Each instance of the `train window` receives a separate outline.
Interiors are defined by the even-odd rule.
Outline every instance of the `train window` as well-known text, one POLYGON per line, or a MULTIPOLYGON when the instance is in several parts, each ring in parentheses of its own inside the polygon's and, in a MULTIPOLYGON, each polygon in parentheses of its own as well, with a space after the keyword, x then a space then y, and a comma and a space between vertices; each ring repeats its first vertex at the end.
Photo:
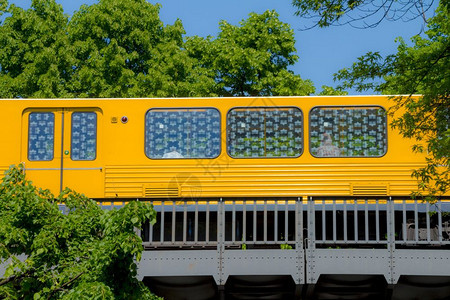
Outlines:
POLYGON ((54 138, 55 118, 54 113, 48 112, 34 112, 29 114, 29 121, 28 152, 28 159, 31 161, 49 161, 53 160, 54 154, 54 138))
POLYGON ((220 114, 218 110, 213 108, 171 109, 158 109, 149 109, 146 115, 145 126, 145 152, 148 157, 154 159, 172 159, 195 158, 214 158, 219 156, 221 150, 220 123, 220 114))
POLYGON ((313 156, 318 157, 381 157, 387 152, 387 126, 386 111, 380 107, 315 107, 310 112, 310 122, 309 126, 310 136, 310 151, 313 156))
POLYGON ((97 128, 97 114, 94 112, 72 112, 71 133, 71 159, 75 161, 84 160, 95 160, 96 156, 97 128))
POLYGON ((229 155, 234 158, 277 158, 299 157, 303 150, 302 113, 299 108, 289 107, 273 107, 261 108, 237 108, 230 110, 227 116, 227 147, 229 155))

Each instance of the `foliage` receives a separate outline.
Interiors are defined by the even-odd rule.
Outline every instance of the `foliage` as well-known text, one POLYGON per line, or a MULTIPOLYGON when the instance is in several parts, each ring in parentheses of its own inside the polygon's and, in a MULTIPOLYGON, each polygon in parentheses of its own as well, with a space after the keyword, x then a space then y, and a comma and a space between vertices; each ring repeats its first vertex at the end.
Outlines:
POLYGON ((336 89, 332 87, 324 85, 322 85, 322 91, 316 95, 323 96, 339 96, 348 95, 348 92, 338 88, 336 89))
POLYGON ((0 16, 5 13, 4 20, 0 25, 0 83, 0 98, 123 97, 183 97, 206 96, 269 95, 306 95, 315 92, 310 80, 304 80, 287 69, 299 59, 295 54, 293 30, 280 21, 277 14, 269 11, 262 14, 252 14, 237 27, 224 21, 220 25, 221 32, 217 38, 184 37, 185 32, 180 19, 172 25, 164 25, 159 17, 159 5, 153 5, 145 0, 101 0, 89 6, 84 5, 70 19, 63 12, 62 7, 53 0, 33 0, 30 9, 25 10, 9 3, 5 0, 0 0, 0 16))
POLYGON ((291 245, 287 244, 280 244, 280 249, 285 250, 292 250, 293 248, 291 245))
POLYGON ((102 209, 93 201, 68 189, 62 192, 56 199, 48 190, 37 189, 24 177, 23 168, 19 166, 8 171, 0 186, 0 264, 8 260, 9 264, 4 276, 0 281, 0 298, 17 299, 156 299, 141 282, 135 278, 137 270, 135 260, 139 260, 143 250, 142 241, 134 232, 134 228, 139 227, 148 220, 154 222, 156 214, 150 205, 139 202, 131 202, 121 209, 108 211, 102 209), (59 210, 58 203, 64 203, 68 212, 64 214, 59 210), (18 255, 25 255, 26 259, 22 260, 18 259, 18 255))
POLYGON ((241 21, 239 26, 232 25, 225 21, 220 22, 220 32, 216 40, 211 37, 203 38, 195 36, 187 39, 186 48, 190 56, 198 59, 205 68, 214 72, 214 78, 217 84, 215 93, 221 96, 259 96, 282 95, 307 95, 315 92, 312 82, 308 80, 302 80, 300 76, 287 69, 298 60, 295 47, 294 33, 289 25, 280 21, 275 11, 267 11, 261 14, 251 13, 248 19, 241 21))
POLYGON ((68 32, 76 61, 76 66, 71 88, 75 94, 84 97, 146 97, 150 96, 163 97, 206 95, 215 81, 204 75, 208 72, 199 67, 197 61, 189 57, 183 49, 183 37, 184 31, 181 21, 177 20, 174 25, 163 25, 159 18, 159 5, 153 5, 144 0, 101 0, 96 4, 89 6, 83 5, 79 11, 75 13, 68 26, 68 32))
POLYGON ((0 46, 3 50, 0 54, 0 83, 3 88, 0 92, 0 98, 16 98, 39 97, 46 98, 75 97, 152 97, 201 96, 210 95, 215 81, 207 75, 208 71, 200 67, 197 61, 189 57, 182 47, 184 30, 180 21, 176 21, 174 25, 164 26, 159 17, 159 6, 151 4, 144 0, 101 0, 96 4, 89 6, 84 5, 70 20, 63 13, 62 7, 53 0, 33 0, 31 8, 27 10, 9 4, 4 0, 0 6, 0 12, 9 14, 0 27, 0 46))
POLYGON ((11 15, 4 20, 0 27, 0 76, 0 97, 8 98, 23 97, 64 97, 69 95, 66 86, 71 77, 71 67, 74 62, 70 52, 68 39, 65 30, 68 19, 63 13, 62 7, 51 0, 32 0, 33 9, 24 10, 14 5, 8 6, 7 1, 2 1, 0 7, 0 15, 5 12, 11 15))
POLYGON ((402 39, 398 39, 399 45, 396 53, 383 58, 378 52, 370 52, 363 56, 350 68, 342 69, 335 75, 335 79, 344 81, 340 88, 354 87, 360 91, 371 89, 383 93, 405 95, 393 97, 395 104, 390 113, 400 112, 391 124, 399 130, 405 137, 414 138, 419 142, 414 147, 414 151, 427 153, 427 166, 415 171, 413 175, 420 180, 420 189, 428 195, 438 196, 448 191, 450 183, 450 51, 449 35, 450 31, 450 7, 441 3, 436 12, 436 16, 429 20, 426 37, 416 36, 412 38, 413 46, 409 47, 402 39), (413 94, 422 94, 422 97, 412 97, 413 94))
POLYGON ((401 20, 406 21, 424 17, 425 13, 433 7, 434 0, 420 1, 422 0, 408 0, 404 1, 388 0, 381 1, 365 0, 293 0, 292 4, 296 9, 295 14, 303 18, 311 19, 313 23, 312 27, 318 26, 325 27, 332 25, 336 25, 349 24, 354 27, 359 28, 370 28, 375 27, 384 20, 395 21, 401 20))

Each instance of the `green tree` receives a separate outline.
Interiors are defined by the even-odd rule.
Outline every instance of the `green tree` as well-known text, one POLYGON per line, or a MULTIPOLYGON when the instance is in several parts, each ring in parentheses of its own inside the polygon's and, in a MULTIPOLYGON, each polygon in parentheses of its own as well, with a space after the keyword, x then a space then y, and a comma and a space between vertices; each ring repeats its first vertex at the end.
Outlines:
POLYGON ((280 21, 275 11, 267 11, 262 14, 251 13, 248 19, 241 21, 239 26, 232 25, 225 21, 220 22, 220 32, 217 38, 211 38, 191 37, 187 39, 186 48, 190 56, 200 61, 204 68, 212 71, 216 84, 215 93, 221 96, 260 96, 283 95, 306 95, 314 93, 314 87, 311 81, 303 79, 288 69, 299 59, 296 54, 294 34, 289 25, 280 21))
POLYGON ((134 228, 140 228, 145 221, 155 222, 156 214, 151 205, 140 202, 131 202, 119 210, 103 210, 93 201, 70 190, 65 190, 56 198, 47 190, 36 189, 24 176, 23 168, 10 168, 0 185, 0 263, 9 263, 4 276, 0 281, 0 298, 15 299, 156 299, 141 282, 136 279, 137 270, 135 260, 139 261, 143 249, 142 240, 134 233, 134 228), (63 203, 67 209, 64 214, 59 210, 58 203, 63 203), (26 259, 19 260, 18 255, 25 255, 26 259))
POLYGON ((268 11, 262 14, 252 14, 237 27, 224 21, 220 25, 220 34, 216 39, 195 37, 183 39, 185 32, 179 19, 172 25, 164 25, 159 18, 159 5, 153 5, 144 0, 101 0, 90 6, 84 5, 69 19, 63 12, 62 7, 53 0, 33 0, 28 10, 8 4, 7 0, 0 0, 0 14, 7 13, 0 27, 0 46, 3 50, 0 54, 0 97, 6 98, 111 97, 167 97, 273 95, 307 95, 315 92, 310 80, 303 80, 289 69, 297 60, 293 31, 288 24, 281 22, 274 11, 268 11))
MULTIPOLYGON (((377 52, 370 52, 360 57, 351 67, 340 70, 335 76, 335 80, 339 80, 343 82, 338 88, 354 88, 359 91, 370 90, 385 94, 406 95, 393 97, 393 107, 390 112, 395 117, 392 126, 397 128, 405 137, 417 139, 417 143, 412 150, 427 153, 427 166, 414 171, 413 175, 419 180, 420 191, 413 195, 418 196, 425 195, 427 200, 433 200, 437 196, 444 194, 449 191, 450 181, 450 44, 449 36, 450 30, 449 11, 450 5, 447 1, 441 1, 436 11, 435 16, 427 21, 427 30, 424 37, 417 35, 412 38, 413 45, 409 46, 399 37, 397 53, 383 57, 377 52), (421 97, 411 97, 415 94, 421 94, 421 97)), ((319 17, 316 25, 323 27, 338 23, 344 18, 352 18, 348 14, 355 11, 362 6, 373 6, 377 4, 373 1, 352 1, 340 0, 336 1, 294 0, 294 5, 299 9, 298 15, 319 17)), ((395 5, 404 5, 405 12, 413 14, 414 4, 418 4, 420 16, 431 6, 433 1, 420 2, 412 0, 403 3, 392 1, 383 2, 388 5, 386 14, 395 12, 395 5)))
POLYGON ((76 66, 71 88, 76 96, 91 97, 162 97, 195 96, 209 95, 214 83, 207 71, 198 66, 198 62, 187 55, 183 48, 183 37, 184 31, 181 21, 177 20, 174 25, 164 25, 159 18, 159 6, 151 4, 144 0, 101 0, 96 4, 89 6, 83 5, 79 11, 75 13, 68 26, 70 41, 73 46, 76 60, 76 66))
POLYGON ((183 26, 179 20, 173 25, 164 25, 159 18, 159 6, 151 4, 144 0, 102 0, 90 6, 83 5, 70 20, 63 13, 62 7, 53 0, 33 0, 30 9, 25 10, 2 0, 0 4, 0 14, 7 13, 4 22, 0 24, 0 85, 1 83, 0 98, 21 98, 38 97, 47 98, 70 97, 153 97, 216 96, 212 91, 215 85, 212 73, 200 66, 198 61, 188 56, 183 47, 183 26))
POLYGON ((11 14, 0 25, 0 82, 0 97, 5 98, 28 97, 63 97, 70 96, 66 86, 71 79, 73 60, 70 54, 70 48, 65 29, 69 18, 63 14, 63 8, 52 0, 32 0, 32 9, 24 10, 14 5, 9 6, 7 1, 2 0, 0 7, 0 16, 4 13, 11 14))

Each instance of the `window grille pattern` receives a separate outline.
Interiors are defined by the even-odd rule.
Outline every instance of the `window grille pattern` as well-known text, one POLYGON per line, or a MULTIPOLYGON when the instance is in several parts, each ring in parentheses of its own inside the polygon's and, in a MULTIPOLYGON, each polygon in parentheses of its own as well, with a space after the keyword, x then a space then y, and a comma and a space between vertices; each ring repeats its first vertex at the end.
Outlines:
POLYGON ((31 161, 49 161, 53 160, 54 154, 54 137, 55 117, 53 113, 49 112, 37 112, 29 114, 29 127, 28 150, 28 159, 31 161))
POLYGON ((228 152, 230 156, 235 158, 282 157, 297 157, 301 155, 303 148, 302 112, 297 108, 238 108, 230 110, 227 116, 227 142, 228 152))
POLYGON ((145 138, 145 153, 150 158, 166 158, 170 159, 195 158, 214 158, 219 156, 221 147, 220 126, 220 114, 217 109, 209 108, 202 109, 152 109, 148 111, 146 115, 145 138))
POLYGON ((384 109, 380 107, 316 107, 311 110, 310 115, 310 150, 312 155, 318 157, 379 157, 384 155, 387 150, 387 142, 386 113, 384 109))
POLYGON ((71 145, 71 159, 76 161, 81 160, 95 160, 96 156, 97 128, 97 114, 94 112, 73 112, 72 115, 71 145))

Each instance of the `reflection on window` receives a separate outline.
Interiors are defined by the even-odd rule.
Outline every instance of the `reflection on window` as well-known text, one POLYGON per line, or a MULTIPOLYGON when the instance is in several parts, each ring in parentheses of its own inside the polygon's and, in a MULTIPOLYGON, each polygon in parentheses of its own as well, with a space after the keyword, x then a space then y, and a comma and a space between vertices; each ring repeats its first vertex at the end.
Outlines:
POLYGON ((312 156, 321 157, 376 157, 383 156, 387 150, 386 116, 385 109, 378 107, 316 107, 311 110, 310 115, 310 148, 312 156))
POLYGON ((54 126, 55 118, 53 113, 49 112, 43 113, 29 113, 29 128, 28 151, 28 159, 31 161, 48 161, 53 160, 54 146, 54 126))
POLYGON ((302 151, 302 112, 297 108, 237 108, 231 110, 227 116, 227 142, 228 152, 230 156, 236 158, 259 157, 297 157, 301 155, 302 151))
POLYGON ((171 158, 175 159, 188 158, 214 158, 220 155, 220 114, 216 109, 208 108, 203 109, 152 109, 148 111, 146 115, 145 138, 145 153, 150 158, 171 158))
POLYGON ((95 112, 74 112, 72 115, 71 147, 71 160, 94 160, 96 157, 97 124, 97 116, 95 112))

